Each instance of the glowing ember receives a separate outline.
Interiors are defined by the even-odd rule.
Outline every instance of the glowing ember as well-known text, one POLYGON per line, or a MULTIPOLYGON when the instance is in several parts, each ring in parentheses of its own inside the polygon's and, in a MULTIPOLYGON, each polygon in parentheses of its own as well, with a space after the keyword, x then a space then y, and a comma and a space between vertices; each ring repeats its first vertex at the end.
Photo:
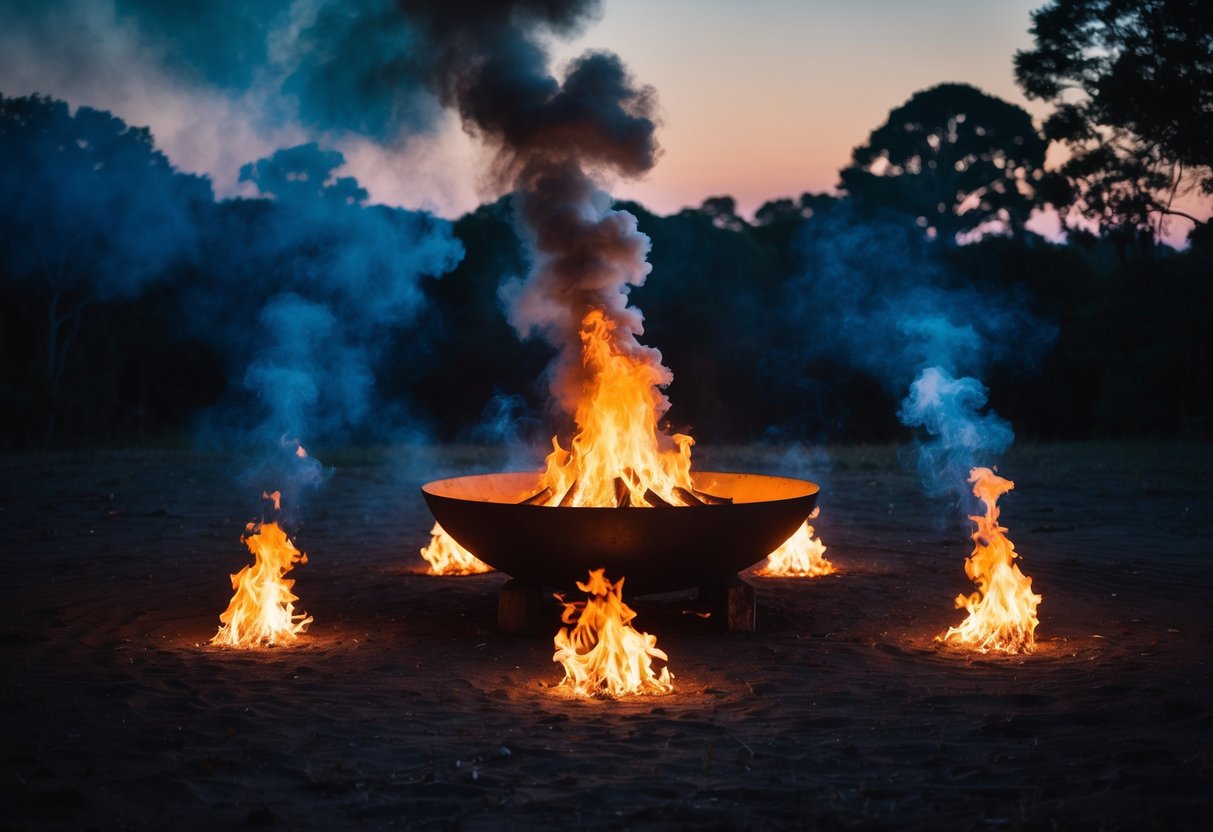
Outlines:
POLYGON ((1014 482, 997 476, 991 469, 978 467, 970 472, 969 482, 974 484, 973 493, 985 503, 985 516, 971 516, 977 527, 972 536, 977 545, 966 563, 966 573, 977 586, 977 591, 968 596, 958 595, 955 606, 968 610, 969 616, 957 627, 952 627, 940 638, 978 649, 982 652, 997 651, 1010 653, 1029 652, 1035 647, 1034 631, 1038 623, 1036 609, 1042 597, 1031 592, 1031 579, 1023 574, 1013 561, 1017 556, 1013 543, 1003 534, 1008 530, 999 525, 998 497, 1014 487, 1014 482))
POLYGON ((683 434, 659 435, 656 426, 668 403, 658 388, 670 382, 670 373, 635 344, 616 337, 617 324, 595 307, 583 319, 580 333, 586 381, 574 415, 577 431, 566 451, 555 437, 538 490, 542 497, 535 501, 544 505, 645 507, 662 504, 687 505, 699 503, 691 494, 690 461, 692 438, 683 434))
POLYGON ((429 563, 429 575, 470 575, 491 571, 492 567, 482 562, 461 546, 443 530, 440 524, 435 523, 431 531, 431 543, 420 551, 421 556, 429 563))
MULTIPOLYGON (((222 624, 210 643, 245 648, 278 644, 293 641, 313 621, 312 617, 294 611, 293 602, 299 599, 290 591, 295 581, 283 578, 297 563, 307 563, 307 556, 295 548, 283 529, 276 522, 248 524, 242 540, 254 556, 254 562, 230 577, 235 593, 227 609, 220 616, 222 624)), ((273 501, 275 510, 279 509, 280 492, 262 496, 273 501)))
MULTIPOLYGON (((806 520, 789 539, 769 555, 766 562, 755 574, 766 577, 818 577, 834 573, 836 569, 825 556, 826 546, 818 539, 814 537, 814 528, 806 520)), ((810 519, 817 516, 816 509, 810 519)))
POLYGON ((603 569, 590 571, 587 583, 578 582, 577 586, 591 597, 586 601, 569 603, 557 596, 565 606, 561 621, 576 625, 570 630, 562 626, 554 640, 556 651, 552 659, 563 665, 566 674, 560 685, 570 687, 576 694, 584 696, 601 695, 616 697, 628 694, 659 694, 673 691, 672 675, 666 666, 656 675, 651 668, 652 658, 668 660, 667 654, 655 647, 657 637, 636 631, 629 623, 636 615, 622 600, 623 578, 613 584, 605 578, 603 569))

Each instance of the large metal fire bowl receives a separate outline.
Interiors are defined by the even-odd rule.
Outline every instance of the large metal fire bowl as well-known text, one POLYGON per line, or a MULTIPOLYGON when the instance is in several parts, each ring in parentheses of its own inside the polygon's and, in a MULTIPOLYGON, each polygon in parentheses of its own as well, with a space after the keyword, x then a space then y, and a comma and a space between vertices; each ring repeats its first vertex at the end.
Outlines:
POLYGON ((555 507, 516 504, 537 490, 538 474, 526 472, 466 476, 435 481, 422 486, 423 497, 435 518, 451 537, 484 562, 520 581, 539 586, 572 588, 574 581, 586 579, 589 569, 604 568, 612 581, 626 576, 628 594, 664 592, 712 585, 760 561, 781 544, 808 518, 816 503, 819 485, 798 479, 750 474, 699 472, 692 475, 696 490, 734 500, 731 504, 676 507, 629 508, 555 507))

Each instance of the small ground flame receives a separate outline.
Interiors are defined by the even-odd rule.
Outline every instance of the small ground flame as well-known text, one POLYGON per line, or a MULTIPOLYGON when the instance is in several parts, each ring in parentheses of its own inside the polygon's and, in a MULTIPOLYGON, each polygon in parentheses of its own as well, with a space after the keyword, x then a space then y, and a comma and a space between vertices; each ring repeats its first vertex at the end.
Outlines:
POLYGON ((673 691, 672 675, 666 666, 656 675, 651 666, 653 657, 667 662, 668 656, 655 646, 657 637, 635 630, 630 624, 636 613, 622 601, 623 578, 614 583, 605 578, 603 569, 590 571, 587 583, 577 582, 577 587, 591 596, 587 601, 569 603, 558 597, 564 605, 562 622, 576 625, 570 630, 562 626, 554 640, 556 651, 552 660, 562 664, 566 674, 560 685, 570 687, 576 694, 584 696, 602 695, 616 697, 631 694, 661 694, 673 691))
POLYGON ((428 575, 471 575, 491 571, 492 567, 476 558, 473 554, 458 544, 439 524, 435 523, 431 531, 431 540, 429 545, 420 550, 421 555, 429 565, 428 575))
MULTIPOLYGON (((307 556, 296 548, 277 522, 248 523, 242 539, 254 557, 254 562, 230 577, 235 593, 226 610, 220 616, 222 624, 210 643, 225 646, 244 648, 274 645, 294 641, 314 619, 294 611, 293 602, 299 599, 291 591, 294 581, 283 578, 297 563, 307 563, 307 556)), ((280 508, 280 492, 262 495, 272 501, 275 511, 280 508)))
MULTIPOLYGON (((766 577, 818 577, 835 573, 835 568, 825 556, 826 546, 816 537, 813 526, 806 520, 789 539, 769 555, 765 564, 755 572, 756 575, 766 577)), ((818 512, 816 509, 809 519, 816 517, 818 512)))
POLYGON ((966 563, 966 573, 977 587, 977 592, 956 597, 956 607, 967 609, 969 616, 957 627, 951 627, 940 639, 945 642, 952 641, 986 652, 993 651, 1011 653, 1031 652, 1035 646, 1034 632, 1038 622, 1036 611, 1042 597, 1031 592, 1031 578, 1024 575, 1013 561, 1018 556, 1011 541, 1003 534, 1008 530, 999 525, 998 497, 1015 487, 1014 483, 997 475, 991 469, 979 467, 970 472, 969 482, 974 483, 973 492, 986 506, 985 514, 969 517, 977 525, 972 537, 977 545, 966 563))

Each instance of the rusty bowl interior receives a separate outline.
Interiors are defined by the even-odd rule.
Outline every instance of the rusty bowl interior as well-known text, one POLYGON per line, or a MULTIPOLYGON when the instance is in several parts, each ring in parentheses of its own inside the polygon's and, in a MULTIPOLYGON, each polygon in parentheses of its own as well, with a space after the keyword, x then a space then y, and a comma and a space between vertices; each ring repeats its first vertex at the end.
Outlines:
POLYGON ((457 542, 487 564, 523 582, 548 587, 572 587, 576 580, 585 580, 589 569, 605 568, 608 579, 626 577, 628 594, 663 592, 710 585, 762 560, 785 540, 810 516, 820 488, 812 482, 791 478, 750 474, 699 472, 692 475, 696 490, 734 500, 730 505, 636 508, 556 507, 516 504, 537 490, 538 473, 524 472, 466 476, 435 481, 422 486, 423 496, 434 517, 457 542))

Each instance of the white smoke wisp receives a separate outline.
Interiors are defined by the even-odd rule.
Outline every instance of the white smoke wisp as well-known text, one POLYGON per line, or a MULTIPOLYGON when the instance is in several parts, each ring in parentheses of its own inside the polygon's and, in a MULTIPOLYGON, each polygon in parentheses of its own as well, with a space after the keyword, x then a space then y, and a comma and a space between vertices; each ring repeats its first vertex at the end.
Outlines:
POLYGON ((967 486, 969 471, 999 457, 1014 441, 1014 432, 1008 422, 992 410, 985 410, 989 393, 981 381, 971 377, 955 378, 939 365, 924 368, 914 381, 900 407, 898 416, 905 425, 922 429, 928 437, 918 442, 918 469, 927 494, 933 497, 954 495, 958 504, 971 499, 967 486))

